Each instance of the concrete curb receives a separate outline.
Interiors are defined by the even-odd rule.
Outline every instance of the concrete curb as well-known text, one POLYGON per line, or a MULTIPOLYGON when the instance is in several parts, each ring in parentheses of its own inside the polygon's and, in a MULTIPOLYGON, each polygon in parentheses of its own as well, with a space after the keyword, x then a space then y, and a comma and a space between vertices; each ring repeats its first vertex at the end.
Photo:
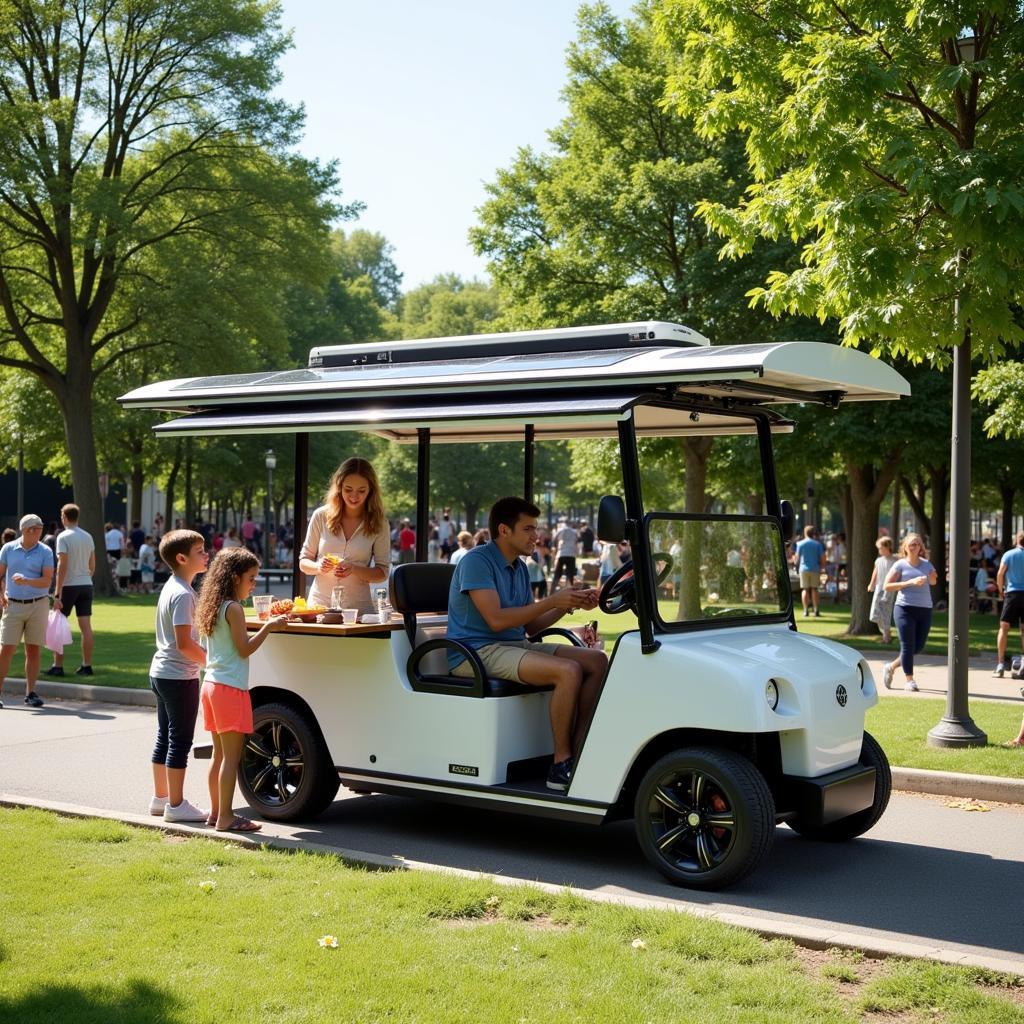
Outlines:
POLYGON ((914 792, 1017 804, 1024 804, 1024 780, 990 776, 896 767, 892 767, 893 788, 900 790, 914 792))
MULTIPOLYGON (((42 676, 37 681, 35 688, 40 697, 62 700, 77 700, 110 703, 132 706, 156 707, 156 696, 150 689, 128 688, 55 681, 42 676)), ((26 679, 8 678, 4 680, 2 690, 4 695, 23 697, 26 679)))
POLYGON ((149 815, 128 814, 0 793, 0 806, 45 810, 66 816, 112 820, 135 826, 257 848, 266 848, 289 852, 299 850, 332 856, 343 863, 380 870, 428 871, 473 880, 486 880, 501 886, 529 886, 554 895, 570 893, 593 902, 687 914, 755 932, 765 938, 782 938, 804 947, 815 949, 840 948, 860 951, 873 958, 899 957, 932 960, 953 965, 981 967, 1012 975, 1024 975, 1024 968, 1019 962, 996 956, 979 955, 917 941, 869 936, 839 929, 801 925, 710 908, 705 905, 596 891, 439 865, 270 835, 253 836, 215 832, 208 828, 168 823, 149 815))

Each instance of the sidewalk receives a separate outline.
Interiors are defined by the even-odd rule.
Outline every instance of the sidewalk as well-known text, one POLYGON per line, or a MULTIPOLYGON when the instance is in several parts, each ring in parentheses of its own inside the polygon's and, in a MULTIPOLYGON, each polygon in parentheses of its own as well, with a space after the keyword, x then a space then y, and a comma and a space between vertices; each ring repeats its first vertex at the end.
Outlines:
MULTIPOLYGON (((893 687, 888 692, 882 688, 882 673, 884 664, 897 658, 899 653, 895 647, 889 655, 874 650, 861 652, 870 665, 880 693, 889 696, 903 696, 911 698, 928 697, 946 697, 948 685, 948 659, 940 655, 918 655, 915 659, 915 680, 919 687, 919 694, 907 693, 903 688, 904 677, 901 669, 897 668, 893 677, 893 687)), ((968 664, 968 693, 971 699, 996 700, 1024 704, 1024 698, 1021 694, 1024 680, 1013 680, 1008 669, 1002 678, 994 677, 995 655, 970 658, 968 664)))

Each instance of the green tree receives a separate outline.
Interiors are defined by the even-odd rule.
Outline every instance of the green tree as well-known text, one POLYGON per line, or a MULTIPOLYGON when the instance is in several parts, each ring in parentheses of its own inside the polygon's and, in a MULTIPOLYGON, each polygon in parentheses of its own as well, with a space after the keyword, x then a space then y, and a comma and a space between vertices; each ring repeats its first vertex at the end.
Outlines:
POLYGON ((402 339, 421 339, 486 333, 498 329, 495 325, 500 312, 500 300, 497 290, 490 284, 476 280, 464 281, 456 274, 440 274, 433 280, 404 294, 398 304, 399 326, 402 339))
MULTIPOLYGON (((995 0, 953 5, 933 0, 879 4, 804 0, 784 5, 706 0, 658 0, 656 23, 673 65, 667 91, 669 106, 693 117, 704 136, 724 139, 737 130, 746 133, 748 163, 755 180, 741 203, 706 202, 699 211, 727 239, 724 254, 746 255, 758 239, 806 239, 799 268, 775 271, 752 297, 773 314, 797 313, 838 318, 844 342, 945 366, 953 354, 960 379, 969 379, 972 354, 988 362, 1024 340, 1015 310, 1019 308, 1024 254, 1022 162, 1024 151, 1024 20, 1019 3, 995 0)), ((953 596, 954 635, 966 624, 966 546, 969 539, 968 493, 954 492, 953 556, 959 570, 953 596)), ((969 410, 961 409, 953 466, 969 461, 969 410)), ((953 694, 966 693, 966 662, 956 648, 951 664, 953 694)), ((858 532, 852 553, 858 563, 867 563, 866 537, 858 532)))
MULTIPOLYGON (((184 331, 206 305, 243 315, 232 325, 239 334, 259 337, 258 316, 276 296, 260 287, 276 264, 295 274, 319 274, 325 219, 339 212, 331 199, 335 169, 304 161, 286 150, 301 128, 302 115, 272 96, 278 59, 290 42, 280 28, 278 4, 259 0, 111 0, 105 3, 11 0, 0 18, 0 86, 5 102, 0 124, 0 364, 34 374, 55 398, 63 419, 72 480, 84 526, 98 536, 101 524, 93 411, 95 381, 129 355, 167 342, 162 330, 151 330, 156 307, 180 309, 184 331), (208 285, 211 280, 225 285, 219 297, 208 285)), ((98 582, 107 583, 104 564, 98 582)))
MULTIPOLYGON (((517 328, 653 319, 682 322, 721 344, 835 336, 812 321, 793 318, 783 324, 750 307, 744 295, 772 269, 790 264, 796 251, 788 239, 762 242, 739 266, 723 265, 696 210, 702 200, 738 203, 748 178, 740 132, 709 141, 695 131, 693 119, 666 108, 663 101, 669 65, 652 29, 649 4, 641 3, 632 19, 620 20, 603 4, 584 5, 578 14, 579 36, 568 49, 567 116, 550 134, 553 152, 545 155, 524 148, 487 188, 489 198, 479 211, 480 224, 469 233, 477 252, 489 258, 489 268, 505 299, 504 324, 517 328)), ((702 511, 706 502, 707 461, 712 448, 711 438, 689 438, 669 446, 685 469, 690 511, 702 511)))
POLYGON ((988 406, 987 414, 984 425, 987 435, 992 438, 1000 436, 1006 439, 1019 441, 1024 440, 1024 362, 1004 362, 978 373, 974 383, 973 394, 988 406))

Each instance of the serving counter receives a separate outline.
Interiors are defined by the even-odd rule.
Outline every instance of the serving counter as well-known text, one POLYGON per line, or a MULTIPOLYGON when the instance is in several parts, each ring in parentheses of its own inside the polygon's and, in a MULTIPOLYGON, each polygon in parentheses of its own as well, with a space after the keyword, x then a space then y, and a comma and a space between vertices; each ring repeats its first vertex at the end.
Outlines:
MULTIPOLYGON (((341 623, 333 624, 318 622, 291 621, 281 630, 275 631, 275 635, 281 634, 327 636, 355 636, 380 635, 405 628, 400 616, 392 616, 389 622, 382 624, 376 622, 368 623, 345 624, 341 623)), ((253 617, 246 617, 246 627, 249 632, 256 632, 263 626, 263 622, 253 617)))

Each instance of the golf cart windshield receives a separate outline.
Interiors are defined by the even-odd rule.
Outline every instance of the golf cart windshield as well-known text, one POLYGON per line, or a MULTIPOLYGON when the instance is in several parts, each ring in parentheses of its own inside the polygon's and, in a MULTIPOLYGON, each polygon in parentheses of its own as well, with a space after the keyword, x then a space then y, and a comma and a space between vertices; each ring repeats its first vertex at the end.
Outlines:
POLYGON ((645 519, 657 591, 656 618, 662 627, 705 625, 716 625, 735 618, 781 621, 789 617, 791 596, 778 520, 774 518, 737 515, 690 515, 678 513, 651 513, 645 519))

